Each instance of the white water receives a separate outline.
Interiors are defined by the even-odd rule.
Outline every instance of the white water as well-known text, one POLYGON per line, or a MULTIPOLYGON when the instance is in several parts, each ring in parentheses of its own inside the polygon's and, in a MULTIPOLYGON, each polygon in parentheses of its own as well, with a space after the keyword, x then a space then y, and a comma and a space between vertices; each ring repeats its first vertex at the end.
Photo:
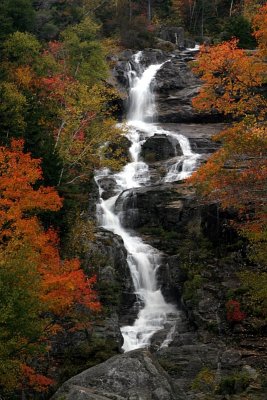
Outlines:
MULTIPOLYGON (((152 65, 143 71, 140 62, 143 53, 139 52, 135 56, 133 61, 137 64, 137 71, 132 71, 130 63, 128 75, 130 88, 130 103, 128 117, 128 131, 127 136, 131 142, 130 152, 132 161, 125 166, 121 172, 112 175, 116 182, 116 195, 106 200, 101 198, 98 207, 99 222, 102 227, 120 236, 123 240, 128 255, 127 260, 131 273, 137 298, 142 307, 139 312, 137 318, 132 326, 123 326, 121 330, 124 340, 123 349, 126 351, 149 346, 152 336, 158 331, 164 328, 167 324, 170 328, 163 345, 170 343, 174 328, 175 319, 174 315, 178 316, 178 311, 174 305, 166 303, 157 283, 156 274, 161 262, 160 252, 144 242, 138 237, 128 232, 122 225, 118 214, 115 210, 116 201, 124 190, 135 188, 149 184, 149 166, 140 160, 140 153, 142 145, 146 139, 156 133, 162 133, 171 137, 173 141, 180 142, 184 155, 184 165, 188 160, 188 166, 183 167, 184 175, 189 174, 189 164, 193 165, 193 156, 188 140, 182 136, 159 128, 155 124, 144 122, 152 119, 155 114, 155 102, 151 88, 151 84, 157 72, 163 64, 152 65)), ((101 187, 101 178, 111 174, 107 169, 97 172, 95 179, 99 187, 100 198, 103 191, 101 187)), ((179 173, 171 172, 172 166, 165 179, 169 182, 178 179, 179 173)))
POLYGON ((174 137, 179 143, 183 153, 183 157, 177 157, 177 161, 170 167, 168 172, 164 180, 166 182, 172 182, 188 178, 192 173, 196 166, 197 161, 200 155, 192 152, 189 141, 185 136, 176 134, 169 131, 168 135, 174 137), (182 169, 181 167, 182 162, 182 169))

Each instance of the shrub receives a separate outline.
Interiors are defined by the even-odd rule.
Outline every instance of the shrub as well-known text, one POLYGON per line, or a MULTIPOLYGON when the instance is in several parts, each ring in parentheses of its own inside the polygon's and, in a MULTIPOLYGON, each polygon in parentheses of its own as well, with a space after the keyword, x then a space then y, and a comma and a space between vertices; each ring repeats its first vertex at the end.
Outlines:
POLYGON ((231 299, 226 303, 227 317, 227 321, 232 322, 239 322, 243 321, 246 315, 240 309, 240 304, 237 300, 233 300, 231 299))

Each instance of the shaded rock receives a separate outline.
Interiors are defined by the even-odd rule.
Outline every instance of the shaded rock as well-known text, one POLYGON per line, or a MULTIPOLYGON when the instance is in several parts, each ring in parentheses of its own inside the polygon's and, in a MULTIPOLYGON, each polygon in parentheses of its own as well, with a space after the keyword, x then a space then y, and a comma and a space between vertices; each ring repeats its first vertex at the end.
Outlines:
POLYGON ((140 60, 140 63, 145 67, 147 67, 152 64, 156 64, 161 63, 167 60, 168 58, 168 54, 159 49, 146 49, 142 51, 142 56, 140 60))
POLYGON ((163 65, 156 75, 155 84, 154 88, 156 92, 161 92, 165 93, 170 90, 178 89, 182 89, 195 86, 200 87, 200 82, 192 72, 185 62, 178 57, 171 59, 163 65))
POLYGON ((166 135, 155 134, 155 135, 147 139, 145 143, 143 144, 141 152, 141 156, 146 162, 150 162, 162 160, 170 158, 175 156, 179 156, 183 154, 180 146, 178 142, 176 142, 166 135))
POLYGON ((116 186, 116 182, 114 178, 111 176, 102 176, 98 181, 98 183, 103 191, 102 196, 103 199, 105 200, 115 195, 116 189, 115 191, 116 186))
POLYGON ((194 333, 191 333, 188 340, 189 344, 177 343, 177 345, 171 345, 168 347, 160 349, 157 353, 157 356, 160 363, 170 374, 175 384, 182 390, 189 390, 193 380, 202 369, 204 365, 212 370, 216 370, 217 368, 221 353, 223 349, 219 345, 206 345, 199 342, 193 343, 194 337, 194 333))
POLYGON ((105 337, 115 338, 120 346, 121 344, 121 335, 119 327, 123 315, 123 321, 131 323, 134 319, 136 315, 132 309, 135 303, 136 299, 134 292, 134 286, 127 262, 127 254, 120 237, 110 232, 100 228, 96 233, 94 241, 89 243, 89 250, 87 254, 88 261, 88 265, 95 264, 99 266, 98 273, 98 284, 100 296, 100 300, 102 304, 110 309, 110 313, 105 322, 100 322, 98 332, 96 328, 96 334, 105 337))
POLYGON ((116 211, 123 212, 125 217, 122 219, 124 227, 136 229, 148 224, 152 227, 158 227, 159 226, 165 229, 174 230, 183 229, 188 221, 189 222, 198 211, 196 206, 193 202, 194 196, 194 191, 185 184, 181 183, 170 184, 168 183, 162 183, 164 184, 137 188, 125 191, 117 200, 115 205, 116 211), (133 209, 138 209, 138 215, 136 219, 131 219, 128 214, 133 209))
POLYGON ((161 50, 167 52, 171 52, 175 50, 177 46, 171 42, 169 41, 163 40, 159 38, 157 38, 155 39, 156 45, 156 47, 161 50))
POLYGON ((171 123, 184 122, 206 122, 214 120, 219 120, 219 116, 217 112, 212 111, 208 113, 199 112, 192 107, 192 99, 199 93, 201 82, 193 73, 187 62, 193 60, 195 56, 188 52, 188 55, 184 54, 184 60, 182 53, 172 58, 162 66, 155 77, 154 88, 157 106, 157 116, 159 122, 167 122, 171 123))
POLYGON ((63 398, 67 400, 79 399, 84 400, 103 400, 107 399, 126 400, 175 400, 184 399, 174 388, 168 375, 149 352, 145 350, 135 350, 122 355, 114 356, 105 362, 87 370, 65 382, 52 398, 51 400, 59 400, 63 398))
POLYGON ((178 48, 183 49, 184 49, 186 45, 184 31, 183 27, 162 27, 158 33, 158 35, 161 39, 174 43, 178 48))

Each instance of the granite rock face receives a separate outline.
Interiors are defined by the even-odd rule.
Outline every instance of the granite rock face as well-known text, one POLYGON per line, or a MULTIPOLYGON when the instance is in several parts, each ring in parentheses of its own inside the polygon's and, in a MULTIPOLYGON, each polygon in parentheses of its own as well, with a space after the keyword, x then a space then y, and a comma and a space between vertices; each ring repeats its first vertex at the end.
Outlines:
MULTIPOLYGON (((120 195, 115 204, 123 226, 141 236, 143 240, 158 249, 162 253, 161 263, 157 272, 158 283, 166 300, 178 306, 179 312, 169 324, 155 334, 151 341, 150 352, 143 349, 117 355, 98 365, 86 370, 67 381, 53 396, 52 400, 221 400, 266 400, 264 384, 257 370, 266 371, 267 360, 266 351, 266 324, 259 329, 249 322, 230 324, 226 317, 226 303, 230 293, 234 297, 240 285, 237 273, 244 270, 246 261, 242 244, 229 223, 233 216, 230 210, 221 212, 217 204, 204 204, 196 195, 195 191, 183 181, 164 183, 163 179, 170 163, 181 156, 181 151, 164 135, 154 135, 148 139, 142 149, 142 157, 149 165, 151 185, 127 190, 120 195)), ((158 73, 154 83, 159 121, 169 122, 160 126, 189 138, 192 151, 200 154, 199 163, 204 162, 210 154, 218 149, 219 143, 211 141, 211 136, 223 128, 221 124, 201 124, 195 122, 219 119, 217 114, 204 115, 192 110, 191 99, 199 91, 200 83, 190 70, 187 63, 195 57, 193 52, 172 52, 172 62, 166 62, 158 73), (171 124, 183 121, 188 123, 171 124)), ((121 238, 100 228, 88 254, 88 261, 100 256, 101 260, 98 277, 104 302, 111 303, 109 315, 96 324, 95 331, 99 338, 109 337, 115 343, 119 353, 122 343, 119 326, 132 324, 136 316, 134 287, 127 265, 126 254, 121 238)), ((131 59, 133 52, 128 49, 118 56, 114 76, 127 97, 128 73, 130 68, 137 68, 131 59)), ((171 55, 159 49, 153 50, 148 49, 143 52, 143 66, 167 61, 171 55)), ((114 194, 114 181, 107 175, 101 183, 107 199, 114 194)), ((173 42, 173 31, 163 33, 162 39, 173 42)))
POLYGON ((182 400, 181 394, 176 391, 169 377, 153 356, 146 350, 136 350, 122 355, 114 356, 105 362, 87 370, 65 382, 62 387, 58 390, 51 400, 106 400, 108 399, 121 400, 182 400))
MULTIPOLYGON (((158 72, 153 83, 157 106, 157 117, 158 121, 164 123, 199 122, 218 121, 222 118, 215 112, 205 113, 199 112, 192 107, 192 98, 196 96, 201 86, 201 82, 193 73, 188 63, 195 59, 196 52, 191 50, 171 50, 166 51, 159 49, 146 49, 142 51, 141 66, 143 69, 152 64, 165 63, 158 72)), ((128 76, 130 70, 138 71, 140 67, 134 62, 132 50, 125 50, 117 56, 113 70, 110 78, 109 83, 117 88, 125 104, 127 109, 128 99, 129 80, 128 76)), ((161 41, 159 47, 168 49, 168 43, 172 44, 171 41, 161 41)), ((171 31, 162 36, 168 37, 176 34, 171 31)), ((186 42, 181 39, 181 44, 180 48, 184 48, 186 42)))

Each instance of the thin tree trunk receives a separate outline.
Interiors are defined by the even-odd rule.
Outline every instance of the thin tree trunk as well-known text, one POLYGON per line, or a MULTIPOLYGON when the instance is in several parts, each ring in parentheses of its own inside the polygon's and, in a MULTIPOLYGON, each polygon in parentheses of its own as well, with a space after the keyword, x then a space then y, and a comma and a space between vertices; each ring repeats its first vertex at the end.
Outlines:
POLYGON ((148 0, 148 21, 150 22, 152 17, 151 12, 151 0, 148 0))
POLYGON ((232 14, 234 0, 231 0, 230 8, 229 15, 231 18, 232 14))
POLYGON ((55 144, 53 153, 55 153, 56 148, 58 144, 59 139, 62 131, 65 125, 65 121, 64 120, 61 124, 60 128, 59 128, 56 140, 56 143, 55 144))
POLYGON ((62 167, 60 174, 60 175, 57 186, 60 186, 62 179, 64 171, 64 167, 62 167))

